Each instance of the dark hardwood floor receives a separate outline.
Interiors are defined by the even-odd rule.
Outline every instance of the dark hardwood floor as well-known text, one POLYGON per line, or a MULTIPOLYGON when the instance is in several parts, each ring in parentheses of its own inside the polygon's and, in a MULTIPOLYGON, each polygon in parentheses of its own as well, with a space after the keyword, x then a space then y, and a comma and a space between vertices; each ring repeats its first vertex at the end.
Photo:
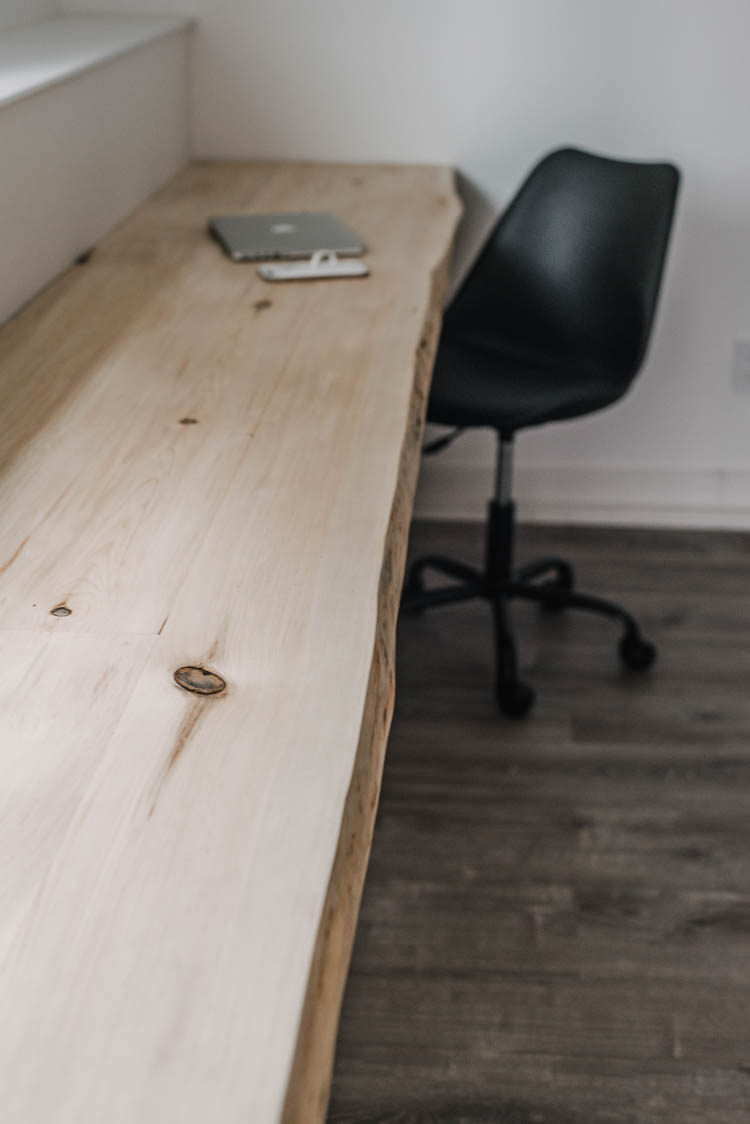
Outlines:
MULTIPOLYGON (((615 655, 618 632, 609 622, 582 614, 546 615, 522 604, 515 609, 523 673, 538 690, 537 708, 520 724, 497 715, 491 694, 491 629, 488 608, 478 603, 440 609, 400 622, 397 699, 376 832, 341 1023, 329 1121, 336 1124, 744 1124, 750 1123, 750 535, 715 533, 525 527, 519 535, 519 562, 539 553, 562 552, 575 561, 580 587, 623 600, 661 649, 657 667, 644 677, 621 671, 615 655)), ((421 524, 412 529, 411 554, 436 550, 479 561, 482 530, 474 525, 421 524)))

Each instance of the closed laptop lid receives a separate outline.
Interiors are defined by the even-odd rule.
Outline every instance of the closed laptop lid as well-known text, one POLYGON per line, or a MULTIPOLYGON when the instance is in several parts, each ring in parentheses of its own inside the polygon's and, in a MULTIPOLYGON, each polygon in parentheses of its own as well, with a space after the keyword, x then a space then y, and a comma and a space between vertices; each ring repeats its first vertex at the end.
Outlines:
POLYGON ((363 253, 366 247, 359 237, 331 214, 324 212, 295 212, 290 213, 219 216, 209 220, 209 229, 228 255, 236 261, 287 258, 305 258, 320 250, 331 250, 342 256, 355 256, 363 253))

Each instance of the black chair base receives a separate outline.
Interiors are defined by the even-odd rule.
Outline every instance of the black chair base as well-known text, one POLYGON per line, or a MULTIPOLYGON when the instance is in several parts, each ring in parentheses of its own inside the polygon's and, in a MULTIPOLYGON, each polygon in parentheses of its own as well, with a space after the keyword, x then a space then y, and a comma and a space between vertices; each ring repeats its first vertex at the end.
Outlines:
POLYGON ((401 610, 404 614, 420 613, 432 607, 481 597, 492 604, 495 641, 495 693, 498 706, 505 715, 516 718, 526 716, 535 699, 533 689, 519 679, 516 646, 510 621, 509 606, 513 599, 533 601, 546 611, 556 612, 565 609, 579 609, 603 615, 621 623, 622 631, 618 652, 624 666, 634 671, 644 671, 651 667, 657 656, 656 647, 643 637, 634 618, 614 602, 576 592, 574 570, 563 558, 547 557, 514 571, 512 565, 514 504, 492 500, 489 505, 485 568, 481 570, 439 555, 427 555, 416 560, 409 568, 402 595, 401 610), (423 575, 426 570, 433 570, 454 580, 449 586, 432 589, 425 588, 423 575))

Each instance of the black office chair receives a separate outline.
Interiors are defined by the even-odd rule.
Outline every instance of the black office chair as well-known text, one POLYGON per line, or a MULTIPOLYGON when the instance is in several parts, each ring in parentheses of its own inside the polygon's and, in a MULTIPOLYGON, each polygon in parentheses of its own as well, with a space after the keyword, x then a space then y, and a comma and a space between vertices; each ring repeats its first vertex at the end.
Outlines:
POLYGON ((489 504, 484 567, 482 571, 441 556, 420 557, 409 569, 402 599, 402 612, 417 612, 436 605, 478 597, 491 601, 494 614, 497 704, 506 715, 523 717, 534 702, 534 691, 519 679, 515 645, 507 605, 512 598, 531 600, 548 609, 579 608, 612 617, 624 626, 618 654, 628 669, 645 670, 653 664, 657 649, 643 637, 632 617, 612 602, 574 592, 574 571, 563 558, 544 558, 513 573, 514 508, 510 485, 514 433, 520 429, 584 415, 614 403, 625 394, 643 361, 655 313, 680 178, 672 164, 623 162, 566 147, 548 155, 533 170, 501 217, 444 317, 428 408, 428 420, 456 427, 454 433, 427 446, 426 452, 443 446, 466 427, 493 427, 498 435, 496 491, 489 504), (429 568, 455 580, 445 588, 425 589, 422 575, 429 568))

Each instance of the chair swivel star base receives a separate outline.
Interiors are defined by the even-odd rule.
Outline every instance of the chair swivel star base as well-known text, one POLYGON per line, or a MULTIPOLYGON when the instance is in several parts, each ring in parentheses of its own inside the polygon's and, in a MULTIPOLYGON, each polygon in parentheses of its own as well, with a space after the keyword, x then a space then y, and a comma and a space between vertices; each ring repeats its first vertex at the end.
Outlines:
POLYGON ((634 618, 614 602, 574 591, 574 571, 566 560, 556 557, 545 557, 513 571, 514 505, 510 496, 512 437, 499 435, 495 497, 489 501, 486 529, 485 564, 481 570, 439 555, 426 555, 416 560, 409 568, 401 601, 401 613, 418 613, 432 607, 481 597, 489 602, 493 612, 495 659, 495 690, 498 707, 507 717, 524 717, 534 704, 534 690, 519 678, 516 645, 510 619, 510 602, 514 599, 536 602, 545 610, 579 609, 603 615, 619 622, 623 629, 618 649, 621 662, 632 671, 645 671, 655 662, 656 647, 643 637, 634 618), (450 585, 426 590, 423 578, 425 570, 432 570, 453 579, 450 585))

